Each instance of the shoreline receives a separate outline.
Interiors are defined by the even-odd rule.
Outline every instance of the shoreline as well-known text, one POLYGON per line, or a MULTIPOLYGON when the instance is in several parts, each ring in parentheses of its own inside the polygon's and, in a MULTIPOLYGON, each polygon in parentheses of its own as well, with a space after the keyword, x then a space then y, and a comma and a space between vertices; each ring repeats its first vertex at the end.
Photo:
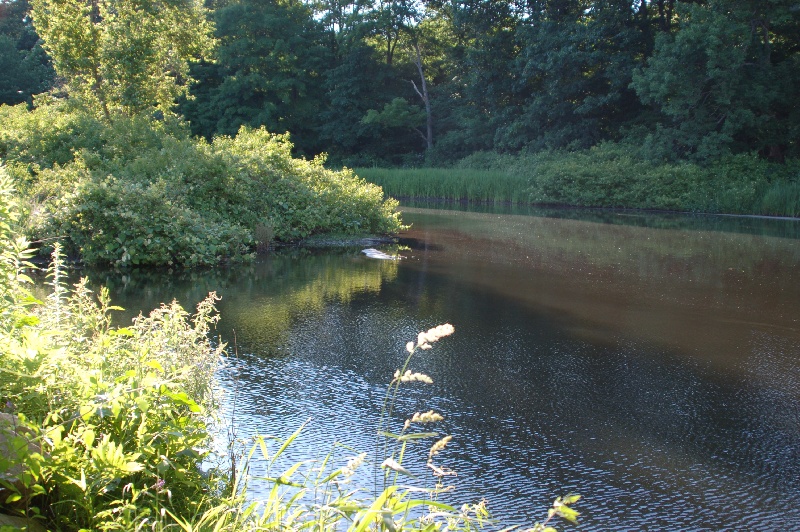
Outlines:
POLYGON ((505 207, 522 207, 561 210, 584 210, 614 213, 621 212, 657 214, 666 214, 710 216, 780 220, 793 221, 800 221, 800 217, 776 216, 772 215, 717 213, 697 211, 687 211, 625 207, 598 207, 540 203, 516 202, 508 200, 484 200, 456 199, 437 197, 411 196, 390 196, 400 202, 399 210, 402 212, 404 208, 419 208, 407 205, 403 203, 408 201, 423 202, 428 202, 436 204, 468 205, 498 206, 505 207))

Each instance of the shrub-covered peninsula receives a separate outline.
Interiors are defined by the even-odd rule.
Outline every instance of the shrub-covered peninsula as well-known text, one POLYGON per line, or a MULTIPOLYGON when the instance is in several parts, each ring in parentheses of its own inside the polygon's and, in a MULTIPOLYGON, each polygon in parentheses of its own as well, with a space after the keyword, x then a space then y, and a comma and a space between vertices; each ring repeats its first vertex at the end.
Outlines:
POLYGON ((242 128, 236 136, 219 136, 210 141, 191 136, 188 126, 176 117, 156 119, 149 116, 121 114, 108 119, 91 112, 77 102, 42 96, 31 111, 24 105, 0 107, 0 156, 16 185, 24 212, 20 223, 26 236, 48 251, 56 240, 61 242, 70 256, 78 256, 87 263, 120 266, 197 266, 245 258, 257 247, 273 240, 290 241, 325 232, 348 234, 393 233, 402 227, 395 200, 385 199, 381 188, 356 177, 351 170, 329 170, 324 165, 324 156, 309 160, 292 157, 289 136, 270 134, 263 128, 242 128))

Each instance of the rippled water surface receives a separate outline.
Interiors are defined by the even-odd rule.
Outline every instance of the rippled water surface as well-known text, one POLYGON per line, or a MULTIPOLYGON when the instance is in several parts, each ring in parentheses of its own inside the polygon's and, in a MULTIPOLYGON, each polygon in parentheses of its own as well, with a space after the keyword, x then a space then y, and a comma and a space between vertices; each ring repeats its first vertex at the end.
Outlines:
MULTIPOLYGON (((572 490, 581 493, 581 529, 800 529, 800 229, 797 221, 710 218, 562 211, 504 214, 408 208, 404 219, 414 227, 402 237, 402 261, 371 260, 352 249, 274 254, 244 268, 154 278, 113 274, 95 275, 128 310, 146 309, 173 297, 190 306, 211 289, 222 295, 220 334, 239 348, 225 379, 240 438, 256 432, 286 437, 309 419, 290 459, 320 459, 336 441, 372 453, 384 387, 404 358, 404 345, 420 331, 448 321, 457 333, 417 356, 412 368, 430 374, 435 384, 411 388, 398 404, 399 420, 418 410, 434 408, 447 416, 440 430, 455 437, 440 461, 459 472, 451 502, 473 502, 486 497, 492 512, 506 524, 526 524, 543 517, 552 498, 572 490)), ((419 446, 405 462, 423 478, 426 447, 419 446)), ((354 452, 340 448, 338 465, 354 452)), ((371 473, 358 478, 371 487, 371 473)))

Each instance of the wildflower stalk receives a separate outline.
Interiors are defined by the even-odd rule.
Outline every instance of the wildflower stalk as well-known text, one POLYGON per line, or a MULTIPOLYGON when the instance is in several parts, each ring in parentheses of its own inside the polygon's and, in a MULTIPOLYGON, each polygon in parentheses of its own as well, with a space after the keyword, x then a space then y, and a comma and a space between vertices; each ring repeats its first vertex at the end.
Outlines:
MULTIPOLYGON (((455 331, 451 324, 443 324, 418 334, 416 343, 411 341, 406 344, 406 350, 408 354, 401 368, 395 372, 393 378, 388 385, 379 417, 378 428, 379 438, 376 442, 375 458, 374 489, 377 496, 378 489, 378 466, 385 467, 387 459, 392 458, 392 462, 401 466, 408 439, 401 440, 411 423, 407 421, 398 435, 392 434, 389 430, 389 423, 393 414, 401 384, 415 382, 432 383, 432 379, 425 374, 412 372, 409 368, 412 359, 418 350, 428 350, 432 348, 431 344, 446 336, 450 335, 455 331), (395 439, 396 449, 390 456, 388 452, 389 446, 388 438, 395 439), (398 456, 399 460, 395 461, 392 456, 398 456), (381 441, 384 443, 381 451, 381 441)), ((392 483, 396 485, 399 473, 408 471, 394 468, 390 465, 387 470, 383 477, 382 491, 387 488, 390 474, 388 469, 394 469, 394 475, 392 483)), ((419 417, 413 422, 419 422, 419 417)))

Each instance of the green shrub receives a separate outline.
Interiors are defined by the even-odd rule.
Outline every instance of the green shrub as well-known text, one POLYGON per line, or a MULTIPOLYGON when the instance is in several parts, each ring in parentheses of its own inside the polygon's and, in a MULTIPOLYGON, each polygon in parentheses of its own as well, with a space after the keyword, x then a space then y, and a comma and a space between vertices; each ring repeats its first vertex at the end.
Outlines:
POLYGON ((319 233, 392 233, 402 227, 394 200, 385 200, 381 189, 354 176, 349 170, 334 171, 324 168, 324 159, 306 160, 292 158, 289 137, 243 128, 235 138, 219 137, 211 143, 190 137, 185 125, 171 119, 158 121, 139 116, 117 116, 111 123, 97 120, 69 102, 43 101, 33 112, 21 106, 0 108, 0 121, 9 126, 0 133, 0 151, 25 201, 27 215, 23 224, 30 238, 43 241, 45 253, 54 239, 62 239, 69 254, 79 254, 88 263, 127 265, 199 265, 246 258, 255 244, 254 231, 259 227, 271 227, 273 236, 281 240, 293 240, 319 233))
POLYGON ((6 491, 0 504, 4 511, 44 520, 55 529, 108 529, 131 530, 163 519, 162 510, 185 516, 203 510, 215 487, 214 477, 203 473, 199 467, 209 450, 209 431, 207 425, 216 403, 214 373, 224 346, 209 343, 209 328, 215 320, 213 295, 200 304, 192 321, 176 302, 137 319, 129 328, 111 329, 108 313, 112 310, 106 290, 93 295, 83 281, 70 290, 62 284, 58 245, 50 272, 51 294, 43 301, 36 301, 26 289, 24 242, 13 231, 15 212, 10 183, 4 169, 0 166, 0 264, 4 274, 0 280, 0 398, 6 415, 10 413, 27 436, 13 441, 19 451, 0 457, 0 487, 6 491))
POLYGON ((762 199, 770 183, 781 183, 790 178, 792 165, 777 165, 747 154, 725 157, 708 166, 689 162, 667 163, 652 163, 639 157, 635 148, 609 143, 578 152, 546 152, 520 157, 511 170, 515 175, 529 179, 531 203, 594 207, 633 208, 733 214, 770 214, 762 208, 762 199))

